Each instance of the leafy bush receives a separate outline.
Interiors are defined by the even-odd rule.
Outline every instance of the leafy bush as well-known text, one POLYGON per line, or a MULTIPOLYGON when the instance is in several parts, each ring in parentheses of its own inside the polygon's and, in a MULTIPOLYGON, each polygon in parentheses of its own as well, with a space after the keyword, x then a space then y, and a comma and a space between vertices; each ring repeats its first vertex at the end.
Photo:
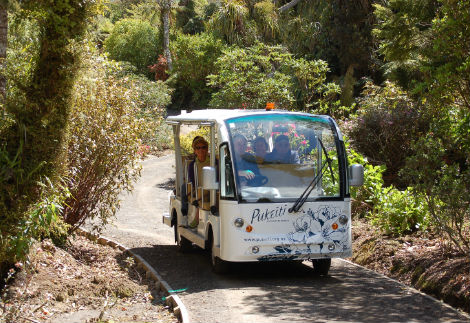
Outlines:
POLYGON ((360 187, 351 187, 352 207, 352 212, 353 216, 366 217, 371 220, 372 224, 376 225, 384 232, 390 234, 400 234, 411 231, 420 230, 425 230, 429 225, 429 221, 428 208, 422 195, 414 195, 411 188, 401 191, 393 186, 385 187, 382 177, 386 167, 382 165, 376 166, 372 165, 361 155, 352 149, 347 142, 348 160, 348 164, 362 164, 364 167, 364 185, 360 187))
POLYGON ((116 23, 110 36, 105 40, 104 45, 105 50, 109 53, 109 58, 119 61, 125 61, 129 62, 135 66, 139 72, 146 75, 150 75, 147 69, 148 66, 157 61, 159 49, 158 45, 159 41, 158 31, 154 28, 148 22, 144 21, 129 19, 123 19, 116 23))
POLYGON ((355 148, 366 156, 373 165, 386 165, 386 170, 383 175, 386 185, 394 184, 400 188, 407 188, 407 183, 398 177, 399 170, 403 168, 407 157, 413 154, 412 143, 429 129, 429 117, 420 111, 420 107, 393 83, 387 82, 383 88, 368 83, 361 98, 357 117, 350 122, 347 131, 355 148))
POLYGON ((433 123, 433 132, 417 141, 414 147, 416 153, 408 159, 406 167, 402 172, 412 183, 416 194, 424 194, 430 215, 433 229, 446 235, 449 241, 462 252, 468 253, 470 249, 470 147, 468 140, 468 133, 470 133, 470 113, 463 111, 459 114, 453 109, 449 109, 447 118, 443 117, 433 123))
POLYGON ((177 102, 176 104, 186 106, 190 105, 203 106, 207 104, 213 91, 210 87, 206 85, 206 79, 208 75, 216 72, 215 62, 222 53, 223 45, 221 41, 208 34, 203 33, 198 35, 190 35, 178 34, 175 40, 171 43, 172 51, 177 59, 174 61, 172 73, 174 77, 175 86, 178 90, 175 96, 181 103, 177 102))
POLYGON ((427 204, 421 195, 413 195, 411 187, 401 191, 392 186, 383 188, 380 194, 378 203, 375 204, 373 210, 368 216, 372 224, 376 225, 382 229, 386 234, 395 234, 400 235, 404 233, 419 230, 426 230, 429 224, 427 204))
POLYGON ((364 184, 359 187, 351 187, 350 191, 352 199, 352 212, 353 216, 363 217, 369 213, 373 208, 375 204, 379 203, 381 194, 384 184, 382 175, 386 168, 382 165, 375 166, 369 163, 366 158, 354 150, 351 146, 348 141, 345 141, 348 154, 348 165, 357 164, 361 164, 364 168, 364 184))
POLYGON ((38 201, 30 206, 23 216, 15 221, 8 217, 4 217, 0 223, 2 228, 0 232, 0 274, 3 274, 9 265, 25 259, 33 242, 40 239, 51 238, 55 244, 63 245, 67 238, 67 233, 68 227, 64 222, 61 215, 64 205, 66 199, 70 197, 70 193, 64 185, 60 184, 55 186, 47 177, 37 184, 41 193, 38 201))
POLYGON ((165 82, 159 81, 152 81, 142 76, 135 74, 136 68, 128 63, 124 62, 115 62, 107 60, 100 60, 105 68, 104 72, 106 77, 115 79, 119 79, 119 84, 129 90, 133 97, 133 102, 136 106, 137 116, 144 119, 149 129, 147 133, 141 134, 143 143, 150 146, 150 151, 158 151, 169 148, 172 144, 171 127, 165 124, 164 117, 166 113, 165 107, 169 105, 171 101, 171 95, 173 91, 165 82))
POLYGON ((234 47, 226 50, 222 56, 218 58, 216 65, 218 74, 208 75, 208 84, 218 90, 212 95, 211 106, 229 108, 233 107, 264 108, 267 102, 275 102, 278 107, 285 109, 292 109, 300 92, 299 107, 308 109, 313 107, 313 101, 318 101, 317 107, 324 105, 331 99, 330 95, 335 87, 330 84, 325 84, 326 76, 328 69, 326 63, 319 61, 306 61, 302 59, 295 59, 283 46, 270 46, 260 43, 248 48, 240 48, 234 47))
POLYGON ((121 191, 131 191, 134 182, 140 174, 140 168, 138 151, 142 142, 141 138, 147 136, 150 130, 145 118, 141 117, 140 94, 133 86, 128 88, 127 79, 118 79, 112 76, 105 78, 104 68, 96 62, 88 66, 94 66, 95 72, 101 77, 91 78, 86 74, 77 83, 69 123, 71 136, 68 148, 68 153, 70 158, 68 184, 72 197, 67 200, 63 215, 66 222, 75 228, 82 224, 86 219, 98 218, 102 224, 106 224, 119 208, 119 200, 118 196, 121 191))

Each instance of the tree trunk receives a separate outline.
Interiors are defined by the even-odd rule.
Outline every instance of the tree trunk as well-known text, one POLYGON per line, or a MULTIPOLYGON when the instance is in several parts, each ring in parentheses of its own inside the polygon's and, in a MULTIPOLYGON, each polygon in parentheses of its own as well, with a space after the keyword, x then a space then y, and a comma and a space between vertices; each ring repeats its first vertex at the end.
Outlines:
POLYGON ((282 13, 290 9, 295 6, 300 2, 303 0, 293 0, 288 3, 284 5, 277 10, 281 13, 282 13))
MULTIPOLYGON (((7 36, 8 32, 8 15, 6 6, 0 4, 0 67, 1 65, 0 71, 4 71, 4 67, 6 63, 7 36)), ((0 75, 0 102, 4 102, 6 87, 6 79, 2 72, 0 75)), ((2 110, 3 112, 3 107, 2 110)))
POLYGON ((170 22, 171 0, 164 0, 161 4, 162 11, 163 29, 163 49, 165 58, 166 58, 169 71, 173 70, 172 69, 172 61, 171 54, 169 46, 169 40, 170 22))

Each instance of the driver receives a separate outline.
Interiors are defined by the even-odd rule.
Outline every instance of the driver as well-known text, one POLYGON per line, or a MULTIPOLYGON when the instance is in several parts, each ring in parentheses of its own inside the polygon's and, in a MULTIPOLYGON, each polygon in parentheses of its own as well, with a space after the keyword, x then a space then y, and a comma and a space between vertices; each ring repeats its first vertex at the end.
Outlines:
POLYGON ((273 151, 265 156, 265 162, 270 163, 295 164, 299 164, 300 162, 299 156, 297 151, 291 150, 290 144, 288 136, 284 135, 278 135, 275 139, 274 143, 274 147, 273 151))
POLYGON ((255 178, 255 176, 260 175, 258 167, 256 163, 256 159, 250 154, 246 152, 247 146, 247 138, 240 134, 235 135, 233 140, 234 146, 236 163, 238 171, 238 176, 239 176, 247 180, 251 180, 255 178))

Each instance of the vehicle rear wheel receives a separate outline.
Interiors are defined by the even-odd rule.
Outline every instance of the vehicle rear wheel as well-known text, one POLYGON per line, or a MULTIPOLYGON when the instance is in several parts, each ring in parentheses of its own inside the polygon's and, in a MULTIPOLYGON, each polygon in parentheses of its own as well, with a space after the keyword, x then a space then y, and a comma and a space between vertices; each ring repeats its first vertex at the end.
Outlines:
POLYGON ((175 235, 175 239, 177 243, 178 249, 179 252, 185 253, 190 251, 192 247, 192 242, 183 236, 180 235, 178 231, 178 222, 176 221, 174 228, 175 235))
POLYGON ((327 276, 328 274, 328 272, 331 266, 331 258, 325 258, 321 259, 312 259, 313 269, 315 274, 323 276, 327 276))
POLYGON ((228 272, 229 270, 229 262, 223 260, 216 256, 214 252, 215 248, 215 244, 214 239, 215 238, 211 237, 210 249, 211 259, 211 263, 213 271, 218 274, 223 274, 228 272))

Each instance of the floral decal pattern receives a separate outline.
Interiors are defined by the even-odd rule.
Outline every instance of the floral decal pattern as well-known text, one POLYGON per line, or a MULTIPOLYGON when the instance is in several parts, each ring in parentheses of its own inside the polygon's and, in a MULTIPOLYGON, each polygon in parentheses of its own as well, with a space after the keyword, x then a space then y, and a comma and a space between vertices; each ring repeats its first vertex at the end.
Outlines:
POLYGON ((257 258, 261 261, 274 260, 283 260, 306 259, 322 257, 329 257, 328 245, 335 244, 335 254, 339 253, 346 254, 351 253, 349 230, 350 220, 345 225, 341 225, 338 220, 341 215, 345 213, 339 209, 328 206, 322 206, 314 211, 310 209, 293 222, 294 231, 287 234, 287 239, 290 243, 279 245, 274 247, 274 253, 257 258))

